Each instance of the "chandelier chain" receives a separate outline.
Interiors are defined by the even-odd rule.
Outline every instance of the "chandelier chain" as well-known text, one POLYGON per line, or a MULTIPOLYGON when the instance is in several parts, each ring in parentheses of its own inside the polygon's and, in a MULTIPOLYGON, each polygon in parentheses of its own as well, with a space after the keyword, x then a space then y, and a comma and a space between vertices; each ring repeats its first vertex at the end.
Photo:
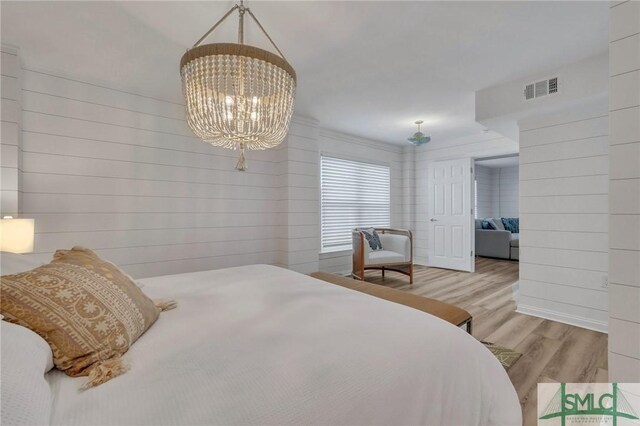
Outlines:
POLYGON ((196 47, 216 29, 227 17, 235 11, 238 10, 239 14, 238 41, 239 44, 244 44, 244 12, 248 13, 277 52, 282 58, 286 60, 284 55, 264 28, 260 22, 250 9, 245 7, 242 0, 241 3, 235 5, 193 45, 192 48, 196 47))
POLYGON ((235 6, 234 6, 219 20, 191 47, 193 48, 197 47, 201 42, 217 28, 228 16, 236 10, 240 8, 240 6, 236 4, 235 6))
POLYGON ((244 44, 244 16, 246 9, 243 4, 242 0, 238 8, 239 14, 238 36, 238 43, 240 44, 244 44))
POLYGON ((282 58, 286 60, 285 56, 283 54, 261 24, 257 18, 252 12, 251 10, 247 8, 246 10, 253 19, 258 26, 270 42, 274 48, 282 58))

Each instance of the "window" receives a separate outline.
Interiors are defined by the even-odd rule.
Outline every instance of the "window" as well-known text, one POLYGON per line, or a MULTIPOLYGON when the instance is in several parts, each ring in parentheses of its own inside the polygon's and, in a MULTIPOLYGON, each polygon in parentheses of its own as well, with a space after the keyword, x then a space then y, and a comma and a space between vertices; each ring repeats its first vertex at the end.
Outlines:
POLYGON ((389 166, 347 160, 323 155, 321 161, 321 238, 323 251, 334 251, 352 248, 352 230, 357 227, 390 226, 390 170, 389 166))

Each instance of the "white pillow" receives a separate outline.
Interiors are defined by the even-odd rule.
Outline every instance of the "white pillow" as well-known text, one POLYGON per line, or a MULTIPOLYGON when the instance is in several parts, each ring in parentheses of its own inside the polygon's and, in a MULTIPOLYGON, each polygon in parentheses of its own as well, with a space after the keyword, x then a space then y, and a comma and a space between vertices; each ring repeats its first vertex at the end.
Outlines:
POLYGON ((50 421, 52 402, 52 393, 48 382, 45 377, 46 373, 53 368, 53 359, 50 347, 44 339, 29 329, 3 320, 0 326, 0 390, 1 394, 0 409, 0 424, 5 425, 48 425, 50 421))
POLYGON ((25 255, 6 252, 0 252, 0 275, 9 275, 18 273, 28 271, 43 265, 43 263, 34 260, 25 255))

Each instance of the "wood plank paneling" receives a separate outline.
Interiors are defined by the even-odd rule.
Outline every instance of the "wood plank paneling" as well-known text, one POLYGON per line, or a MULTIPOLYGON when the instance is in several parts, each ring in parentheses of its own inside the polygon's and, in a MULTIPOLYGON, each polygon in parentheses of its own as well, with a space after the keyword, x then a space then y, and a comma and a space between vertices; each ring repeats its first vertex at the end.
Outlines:
POLYGON ((585 112, 581 117, 574 112, 558 113, 550 118, 534 118, 531 123, 521 123, 520 142, 520 260, 521 264, 520 279, 521 296, 518 302, 519 311, 606 332, 608 306, 605 287, 609 269, 608 230, 609 226, 608 125, 606 106, 603 101, 594 112, 585 112))
MULTIPOLYGON (((32 256, 46 260, 55 249, 80 244, 95 248, 98 253, 139 277, 253 263, 268 263, 288 266, 288 252, 278 243, 287 232, 288 222, 282 220, 283 208, 280 202, 284 193, 281 164, 287 151, 282 149, 249 153, 249 171, 242 173, 234 171, 235 153, 211 147, 197 141, 186 124, 182 105, 30 70, 26 70, 24 82, 23 127, 24 141, 22 157, 25 174, 22 184, 23 213, 36 219, 36 250, 32 256)), ((304 236, 304 226, 316 227, 317 198, 303 196, 296 190, 297 197, 291 206, 298 213, 293 223, 304 236)), ((311 174, 296 178, 296 188, 315 188, 317 177, 311 174)), ((301 158, 314 161, 315 157, 313 150, 294 154, 301 158)), ((298 246, 297 260, 311 250, 303 244, 298 246)), ((305 124, 297 124, 291 132, 306 133, 305 124)))
POLYGON ((476 218, 484 218, 499 217, 499 211, 498 198, 499 194, 496 194, 496 190, 499 190, 495 176, 494 169, 486 167, 480 165, 476 165, 475 168, 477 207, 476 218))
POLYGON ((17 49, 2 45, 0 49, 1 53, 0 72, 1 89, 0 94, 0 115, 2 131, 0 137, 0 168, 1 174, 0 189, 0 217, 7 215, 18 216, 21 211, 21 203, 20 184, 22 176, 21 154, 22 146, 20 129, 21 125, 21 71, 19 53, 17 49))
POLYGON ((610 253, 610 326, 609 355, 611 362, 609 381, 622 382, 632 382, 640 380, 640 177, 639 171, 640 167, 640 3, 635 0, 611 6, 610 12, 610 93, 609 98, 611 139, 610 154, 610 212, 611 216, 610 253))
MULTIPOLYGON (((92 247, 138 277, 253 263, 272 263, 303 272, 319 270, 319 156, 322 148, 340 155, 388 160, 392 166, 391 197, 393 226, 400 226, 405 219, 403 148, 325 130, 321 145, 319 122, 294 116, 286 142, 275 149, 248 153, 249 170, 243 174, 234 170, 236 153, 201 143, 186 125, 183 105, 37 70, 21 69, 13 54, 3 51, 2 106, 6 113, 2 128, 2 194, 18 197, 12 186, 23 189, 24 213, 36 219, 36 250, 32 256, 45 260, 57 248, 80 244, 92 247), (17 183, 15 163, 22 160, 25 180, 17 183), (23 75, 23 84, 17 84, 16 73, 23 75), (18 147, 19 140, 24 138, 24 153, 18 147), (15 109, 19 99, 25 101, 15 109)), ((325 269, 344 268, 344 259, 324 265, 325 269)))

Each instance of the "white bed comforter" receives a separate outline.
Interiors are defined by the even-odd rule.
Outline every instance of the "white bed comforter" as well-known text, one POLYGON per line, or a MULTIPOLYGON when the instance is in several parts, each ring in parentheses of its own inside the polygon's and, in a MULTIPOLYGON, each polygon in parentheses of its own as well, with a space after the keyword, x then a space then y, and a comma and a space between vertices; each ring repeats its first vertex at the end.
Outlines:
POLYGON ((131 367, 129 372, 94 389, 78 391, 85 378, 70 378, 59 372, 48 373, 54 395, 52 423, 70 425, 250 424, 255 425, 368 425, 478 425, 483 424, 512 425, 521 424, 520 406, 514 389, 505 371, 489 351, 459 328, 425 313, 283 269, 264 265, 249 266, 145 279, 143 291, 153 298, 169 297, 178 300, 178 308, 161 314, 160 319, 133 346, 124 357, 131 367))

